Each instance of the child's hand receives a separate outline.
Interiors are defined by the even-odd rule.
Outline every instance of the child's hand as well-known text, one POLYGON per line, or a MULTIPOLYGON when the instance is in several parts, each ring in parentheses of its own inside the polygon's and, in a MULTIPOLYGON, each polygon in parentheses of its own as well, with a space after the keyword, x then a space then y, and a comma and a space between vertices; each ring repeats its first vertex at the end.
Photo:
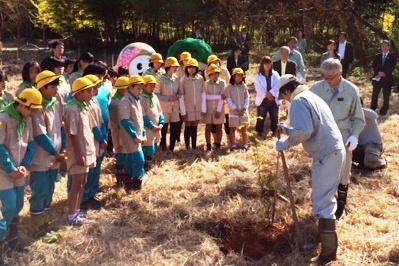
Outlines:
POLYGON ((186 122, 188 120, 188 116, 187 115, 183 115, 181 116, 184 122, 186 122))
POLYGON ((221 115, 221 113, 217 111, 216 110, 214 114, 216 119, 219 119, 221 115))
POLYGON ((86 165, 86 161, 84 157, 85 156, 77 156, 76 159, 76 164, 79 165, 84 166, 86 165))
POLYGON ((107 142, 103 142, 105 143, 102 143, 98 146, 102 149, 106 149, 108 146, 107 142))
POLYGON ((22 178, 26 175, 22 173, 18 170, 18 167, 17 170, 13 171, 15 172, 10 173, 10 175, 13 179, 17 179, 22 178))
POLYGON ((58 153, 54 155, 55 158, 57 162, 61 162, 61 163, 65 161, 66 159, 66 154, 61 152, 62 153, 58 153))
POLYGON ((227 95, 221 94, 221 100, 226 100, 227 97, 225 96, 227 95))
POLYGON ((160 131, 162 129, 162 125, 157 125, 159 126, 154 126, 153 130, 156 131, 160 131))

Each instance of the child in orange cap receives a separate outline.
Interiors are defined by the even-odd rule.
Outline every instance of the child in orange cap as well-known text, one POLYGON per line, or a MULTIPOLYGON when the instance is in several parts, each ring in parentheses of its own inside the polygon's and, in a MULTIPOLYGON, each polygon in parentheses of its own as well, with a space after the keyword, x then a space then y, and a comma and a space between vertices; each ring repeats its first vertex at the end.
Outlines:
POLYGON ((151 75, 155 77, 157 77, 165 73, 165 71, 162 67, 162 65, 164 62, 161 54, 157 53, 153 53, 155 54, 152 54, 150 59, 149 68, 144 72, 143 76, 147 75, 151 75))

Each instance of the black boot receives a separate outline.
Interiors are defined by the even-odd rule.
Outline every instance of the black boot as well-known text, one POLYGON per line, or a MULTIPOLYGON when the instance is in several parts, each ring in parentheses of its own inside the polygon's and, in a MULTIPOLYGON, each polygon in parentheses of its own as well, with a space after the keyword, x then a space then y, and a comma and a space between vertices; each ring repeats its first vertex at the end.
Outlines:
MULTIPOLYGON (((10 224, 8 233, 7 238, 8 247, 15 251, 20 252, 25 252, 29 251, 27 247, 20 241, 19 236, 19 232, 18 227, 19 223, 19 219, 15 218, 14 218, 10 224)), ((42 227, 44 226, 43 224, 42 227)))
POLYGON ((190 148, 190 140, 192 127, 190 126, 186 126, 184 132, 184 140, 185 142, 186 150, 189 150, 190 148))
POLYGON ((336 231, 336 221, 333 219, 319 219, 319 227, 321 246, 321 251, 319 256, 319 260, 320 264, 324 265, 332 261, 336 261, 336 256, 338 244, 338 239, 336 231))
POLYGON ((124 182, 123 182, 125 190, 127 191, 125 192, 129 192, 133 190, 134 188, 134 178, 130 175, 124 174, 124 182))
POLYGON ((0 244, 0 266, 4 266, 5 264, 4 258, 6 257, 6 253, 7 249, 6 241, 1 241, 0 244))
POLYGON ((122 187, 123 186, 124 174, 124 166, 116 166, 116 173, 115 175, 116 179, 116 183, 118 187, 122 187))
POLYGON ((339 184, 338 189, 337 205, 337 209, 335 213, 336 219, 339 220, 341 216, 342 216, 345 209, 345 206, 347 201, 348 185, 345 185, 339 184))
POLYGON ((197 141, 197 127, 195 126, 193 126, 191 130, 191 134, 192 148, 194 150, 196 149, 197 141))

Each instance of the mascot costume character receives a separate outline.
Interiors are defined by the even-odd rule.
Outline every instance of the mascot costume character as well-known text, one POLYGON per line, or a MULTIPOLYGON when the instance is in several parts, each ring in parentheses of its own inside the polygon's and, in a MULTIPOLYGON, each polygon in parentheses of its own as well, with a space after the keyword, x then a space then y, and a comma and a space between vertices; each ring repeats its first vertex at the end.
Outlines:
POLYGON ((139 42, 134 42, 124 47, 121 51, 118 57, 116 65, 112 68, 118 72, 119 67, 126 67, 129 71, 130 76, 136 75, 140 75, 145 72, 149 65, 151 55, 155 53, 155 50, 149 45, 145 43, 139 42))

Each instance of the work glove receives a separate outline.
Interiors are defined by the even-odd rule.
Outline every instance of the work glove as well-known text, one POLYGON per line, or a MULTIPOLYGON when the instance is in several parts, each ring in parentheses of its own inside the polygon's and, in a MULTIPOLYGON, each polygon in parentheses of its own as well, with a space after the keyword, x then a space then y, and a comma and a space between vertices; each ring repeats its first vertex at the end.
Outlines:
POLYGON ((284 149, 284 141, 282 140, 278 140, 276 143, 276 150, 279 151, 283 151, 284 149))
POLYGON ((358 144, 358 137, 357 139, 354 135, 350 136, 345 144, 345 145, 349 151, 351 151, 355 150, 358 144))
POLYGON ((290 127, 287 125, 283 123, 281 124, 278 125, 278 126, 283 134, 289 134, 290 130, 290 127))

